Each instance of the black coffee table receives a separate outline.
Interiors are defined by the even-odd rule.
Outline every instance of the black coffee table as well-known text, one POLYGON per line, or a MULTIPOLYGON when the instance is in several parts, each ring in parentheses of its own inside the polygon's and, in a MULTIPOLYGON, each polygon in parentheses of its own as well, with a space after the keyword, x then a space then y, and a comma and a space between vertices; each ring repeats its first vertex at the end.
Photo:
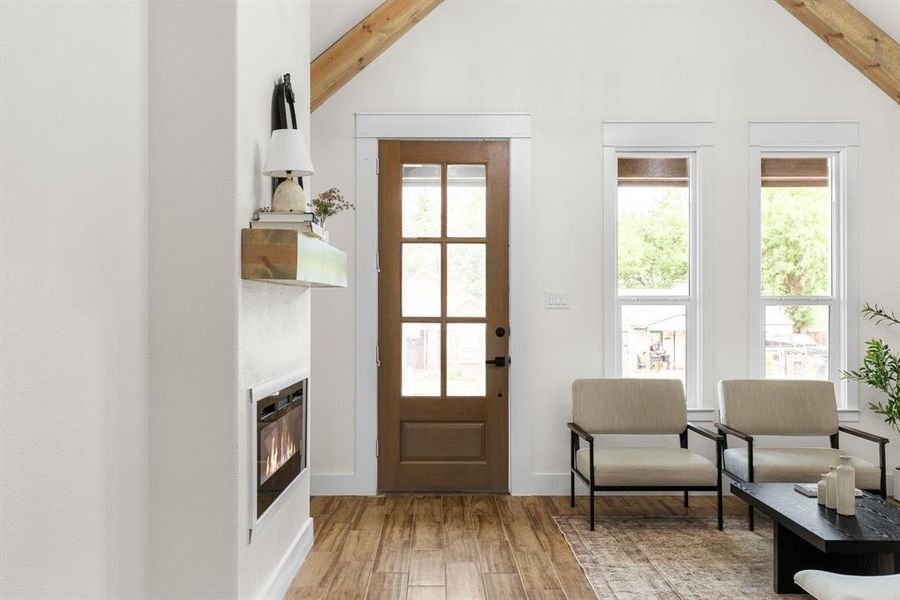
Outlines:
POLYGON ((803 593, 793 581, 794 573, 806 569, 818 569, 838 573, 858 575, 880 575, 900 573, 900 508, 879 497, 864 492, 862 497, 856 499, 856 517, 844 517, 818 504, 815 498, 809 498, 795 491, 792 484, 772 483, 732 483, 731 488, 733 494, 770 518, 774 523, 774 590, 778 593, 803 593))

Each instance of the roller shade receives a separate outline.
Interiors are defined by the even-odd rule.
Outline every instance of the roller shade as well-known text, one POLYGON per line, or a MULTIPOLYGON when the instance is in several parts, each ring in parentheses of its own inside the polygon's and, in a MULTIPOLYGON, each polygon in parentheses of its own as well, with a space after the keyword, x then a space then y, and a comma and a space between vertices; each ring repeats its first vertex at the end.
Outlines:
POLYGON ((689 183, 688 158, 618 158, 618 186, 649 186, 688 187, 689 183))
POLYGON ((761 187, 827 187, 829 183, 829 163, 828 158, 761 158, 761 187))

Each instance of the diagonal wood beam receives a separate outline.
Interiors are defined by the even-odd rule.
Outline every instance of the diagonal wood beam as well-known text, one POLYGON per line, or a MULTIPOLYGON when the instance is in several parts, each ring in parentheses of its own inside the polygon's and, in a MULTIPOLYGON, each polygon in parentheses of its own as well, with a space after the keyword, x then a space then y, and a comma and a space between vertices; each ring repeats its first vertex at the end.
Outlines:
POLYGON ((382 4, 320 55, 314 59, 311 65, 311 111, 315 110, 337 91, 435 8, 443 0, 385 0, 382 4))
POLYGON ((900 45, 845 0, 775 0, 892 98, 895 102, 900 103, 900 45))

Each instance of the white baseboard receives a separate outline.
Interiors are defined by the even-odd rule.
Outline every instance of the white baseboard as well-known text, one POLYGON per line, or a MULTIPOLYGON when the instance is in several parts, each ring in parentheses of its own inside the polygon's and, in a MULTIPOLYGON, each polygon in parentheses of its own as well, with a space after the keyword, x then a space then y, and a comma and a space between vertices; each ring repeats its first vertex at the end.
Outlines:
POLYGON ((312 473, 310 481, 310 493, 314 496, 340 496, 344 495, 353 496, 371 496, 377 494, 377 489, 363 481, 361 477, 351 473, 312 473))
POLYGON ((282 558, 263 590, 260 598, 267 600, 282 600, 287 592, 292 581, 313 545, 314 539, 314 527, 312 518, 308 518, 282 558))

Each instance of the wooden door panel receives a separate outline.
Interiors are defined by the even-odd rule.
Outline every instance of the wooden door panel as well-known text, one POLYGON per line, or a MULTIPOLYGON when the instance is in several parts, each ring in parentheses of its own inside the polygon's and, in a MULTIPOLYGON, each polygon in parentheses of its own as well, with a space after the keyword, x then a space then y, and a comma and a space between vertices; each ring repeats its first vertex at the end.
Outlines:
POLYGON ((476 422, 441 420, 443 421, 401 421, 401 449, 400 462, 439 461, 473 461, 484 462, 486 458, 486 427, 484 421, 476 422))
POLYGON ((483 365, 488 359, 508 353, 508 144, 504 142, 449 142, 381 141, 379 145, 379 336, 379 489, 383 491, 507 491, 508 482, 508 373, 505 367, 483 365))

